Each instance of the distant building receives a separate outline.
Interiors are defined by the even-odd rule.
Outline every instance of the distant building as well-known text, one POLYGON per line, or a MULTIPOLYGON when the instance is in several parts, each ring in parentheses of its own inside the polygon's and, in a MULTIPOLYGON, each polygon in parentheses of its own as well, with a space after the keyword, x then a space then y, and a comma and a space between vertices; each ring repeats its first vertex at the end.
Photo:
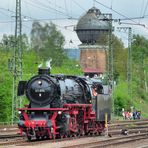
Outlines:
POLYGON ((80 50, 78 49, 64 49, 64 50, 66 54, 70 59, 79 60, 80 60, 80 50))

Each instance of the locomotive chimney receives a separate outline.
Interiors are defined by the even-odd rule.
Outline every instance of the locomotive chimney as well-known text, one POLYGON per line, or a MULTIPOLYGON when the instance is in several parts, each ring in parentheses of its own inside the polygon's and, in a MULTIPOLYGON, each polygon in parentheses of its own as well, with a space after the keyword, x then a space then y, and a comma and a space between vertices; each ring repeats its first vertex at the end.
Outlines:
POLYGON ((41 75, 46 74, 50 74, 50 68, 39 68, 38 70, 38 74, 41 75))

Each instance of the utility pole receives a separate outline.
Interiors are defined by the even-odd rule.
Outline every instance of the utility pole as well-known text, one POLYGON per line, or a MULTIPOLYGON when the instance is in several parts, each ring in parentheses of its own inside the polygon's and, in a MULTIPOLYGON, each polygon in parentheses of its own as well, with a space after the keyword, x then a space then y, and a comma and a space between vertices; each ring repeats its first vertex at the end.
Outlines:
POLYGON ((17 108, 21 107, 21 101, 18 99, 17 94, 18 83, 22 78, 22 29, 21 12, 21 0, 16 0, 16 8, 15 25, 15 36, 14 45, 13 62, 13 92, 12 109, 12 123, 14 123, 17 119, 17 117, 18 113, 17 108))
POLYGON ((132 40, 132 31, 131 27, 128 27, 128 53, 127 68, 127 74, 128 88, 129 94, 131 98, 132 96, 132 85, 131 87, 132 83, 132 50, 131 46, 132 40))
POLYGON ((103 19, 99 19, 101 20, 110 22, 109 23, 108 36, 109 36, 108 39, 108 50, 107 57, 107 61, 106 64, 107 62, 106 68, 107 66, 107 71, 109 79, 109 84, 110 82, 112 86, 113 84, 113 56, 112 41, 112 34, 113 28, 112 23, 113 19, 112 18, 112 14, 110 13, 101 13, 107 18, 103 19))
POLYGON ((132 40, 132 28, 130 27, 119 27, 117 28, 119 32, 120 31, 123 30, 124 32, 128 32, 128 50, 127 65, 127 76, 128 88, 128 92, 131 98, 132 98, 132 50, 131 46, 132 40))
POLYGON ((112 41, 112 29, 113 31, 112 26, 112 14, 110 14, 109 17, 109 26, 110 24, 109 31, 109 42, 108 57, 108 72, 109 80, 111 81, 111 85, 113 88, 113 56, 112 41))
POLYGON ((103 15, 107 18, 102 20, 104 21, 108 21, 109 25, 108 34, 108 45, 107 60, 106 64, 107 69, 108 81, 108 85, 112 86, 111 87, 112 92, 111 90, 112 103, 112 111, 114 116, 114 96, 113 91, 114 93, 114 82, 113 73, 114 69, 113 64, 113 55, 112 40, 112 34, 113 28, 112 23, 113 19, 112 18, 112 14, 110 13, 103 13, 103 15))
POLYGON ((114 106, 114 84, 113 69, 113 55, 112 40, 112 33, 113 29, 112 24, 112 14, 109 14, 109 42, 108 57, 108 61, 107 66, 108 64, 108 78, 109 84, 111 87, 112 93, 111 91, 112 102, 112 106, 113 118, 114 116, 115 109, 114 106))

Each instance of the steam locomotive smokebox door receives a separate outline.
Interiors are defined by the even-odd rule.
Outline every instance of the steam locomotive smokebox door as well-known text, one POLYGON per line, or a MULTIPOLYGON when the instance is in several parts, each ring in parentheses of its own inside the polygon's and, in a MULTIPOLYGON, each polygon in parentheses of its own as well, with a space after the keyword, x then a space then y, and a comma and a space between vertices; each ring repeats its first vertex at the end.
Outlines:
POLYGON ((111 108, 112 104, 111 101, 111 97, 107 94, 99 94, 97 95, 96 106, 96 120, 99 121, 105 121, 105 115, 107 112, 108 120, 107 118, 108 121, 111 120, 111 108))

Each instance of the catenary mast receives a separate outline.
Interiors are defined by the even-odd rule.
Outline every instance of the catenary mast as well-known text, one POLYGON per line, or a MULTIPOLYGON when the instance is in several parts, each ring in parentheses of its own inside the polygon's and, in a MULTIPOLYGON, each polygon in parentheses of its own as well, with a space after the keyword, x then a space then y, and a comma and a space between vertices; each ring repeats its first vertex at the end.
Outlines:
POLYGON ((13 63, 13 92, 12 109, 12 123, 14 123, 17 119, 17 107, 18 109, 21 105, 21 101, 22 100, 18 99, 17 94, 17 88, 19 80, 23 79, 22 78, 22 29, 21 12, 21 0, 16 0, 16 7, 15 24, 15 33, 14 46, 13 63))

